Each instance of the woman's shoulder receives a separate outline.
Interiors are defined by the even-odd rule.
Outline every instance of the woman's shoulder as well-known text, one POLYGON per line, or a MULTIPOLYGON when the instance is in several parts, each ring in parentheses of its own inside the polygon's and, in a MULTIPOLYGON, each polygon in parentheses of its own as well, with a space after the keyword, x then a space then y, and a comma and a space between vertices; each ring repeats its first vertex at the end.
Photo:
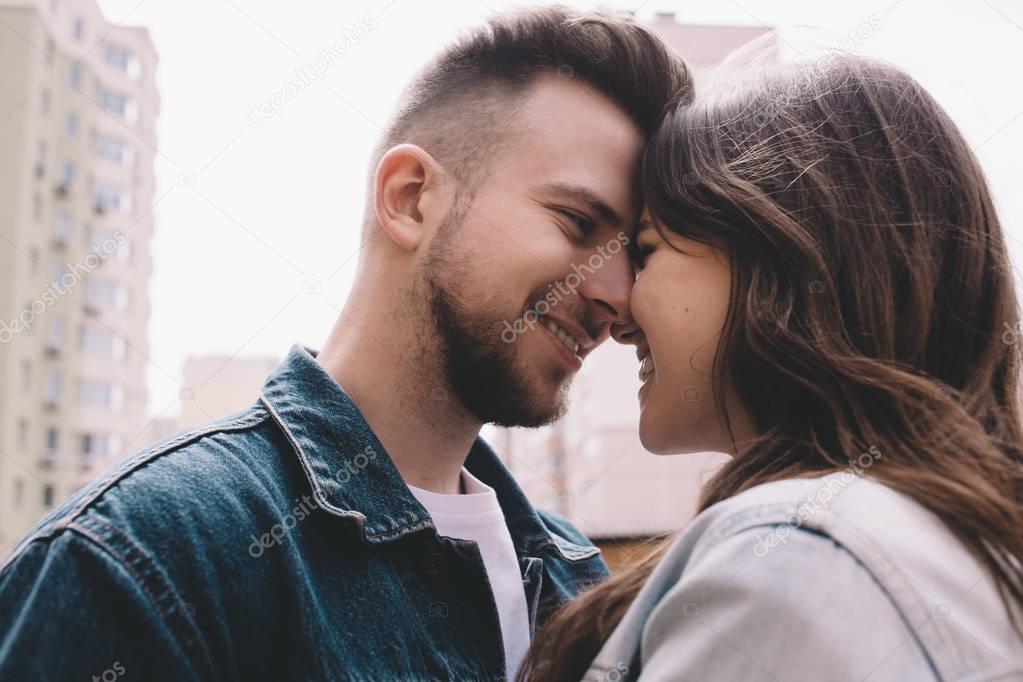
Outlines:
MULTIPOLYGON (((757 527, 785 526, 791 534, 801 529, 827 535, 837 535, 840 540, 854 531, 880 542, 912 539, 911 545, 916 546, 920 541, 954 543, 955 539, 935 515, 911 498, 873 479, 846 470, 817 477, 785 479, 755 486, 710 507, 697 516, 687 529, 697 529, 701 545, 711 546, 723 538, 757 527)), ((771 539, 766 540, 768 550, 784 539, 786 531, 780 531, 771 539)))
POLYGON ((957 586, 967 589, 987 575, 987 571, 955 536, 936 514, 911 497, 879 481, 847 471, 810 478, 788 479, 758 485, 710 507, 698 516, 682 536, 693 530, 691 562, 728 537, 745 534, 759 538, 754 550, 756 556, 764 556, 777 547, 797 541, 806 541, 811 534, 827 537, 862 564, 888 588, 889 577, 900 578, 925 591, 938 594, 957 586))
POLYGON ((712 547, 697 547, 675 581, 667 583, 642 624, 640 648, 641 679, 760 680, 781 679, 869 679, 884 682, 945 679, 933 673, 926 647, 915 641, 912 630, 871 572, 832 537, 799 527, 770 544, 767 538, 785 527, 777 524, 737 528, 718 536, 712 547))
POLYGON ((986 570, 935 514, 908 496, 870 478, 847 471, 814 478, 792 479, 762 484, 708 508, 696 518, 665 556, 665 571, 676 576, 665 589, 689 589, 697 581, 731 580, 719 589, 753 599, 742 608, 781 608, 791 627, 819 626, 826 620, 839 618, 848 624, 877 629, 881 621, 906 623, 909 639, 916 642, 937 670, 949 675, 965 669, 1016 670, 1023 668, 1023 648, 1011 628, 995 584, 986 570), (773 594, 777 603, 767 605, 773 594))

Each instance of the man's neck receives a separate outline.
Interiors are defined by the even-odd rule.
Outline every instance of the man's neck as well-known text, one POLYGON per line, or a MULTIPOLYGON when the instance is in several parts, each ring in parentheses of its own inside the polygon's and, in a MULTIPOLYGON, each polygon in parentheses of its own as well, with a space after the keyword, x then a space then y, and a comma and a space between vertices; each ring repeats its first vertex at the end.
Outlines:
MULTIPOLYGON (((452 494, 460 492, 460 471, 482 425, 459 405, 440 376, 439 361, 430 351, 417 347, 423 343, 412 334, 400 334, 377 323, 372 315, 361 315, 347 306, 317 357, 318 363, 341 385, 357 406, 391 458, 406 483, 434 492, 452 494)), ((374 317, 386 321, 391 316, 384 314, 374 317)))

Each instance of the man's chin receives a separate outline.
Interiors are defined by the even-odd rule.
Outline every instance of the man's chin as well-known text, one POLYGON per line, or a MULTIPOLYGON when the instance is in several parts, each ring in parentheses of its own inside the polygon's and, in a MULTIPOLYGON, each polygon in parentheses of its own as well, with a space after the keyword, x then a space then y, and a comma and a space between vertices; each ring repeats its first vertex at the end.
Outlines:
POLYGON ((492 422, 497 426, 535 428, 550 424, 564 416, 567 410, 567 378, 559 382, 552 381, 550 377, 545 377, 540 387, 536 386, 536 379, 520 383, 520 388, 514 392, 523 398, 516 407, 492 422))
POLYGON ((497 417, 490 422, 494 425, 504 427, 536 428, 548 425, 556 421, 564 415, 565 411, 564 407, 560 404, 546 409, 538 409, 522 410, 515 413, 497 417))

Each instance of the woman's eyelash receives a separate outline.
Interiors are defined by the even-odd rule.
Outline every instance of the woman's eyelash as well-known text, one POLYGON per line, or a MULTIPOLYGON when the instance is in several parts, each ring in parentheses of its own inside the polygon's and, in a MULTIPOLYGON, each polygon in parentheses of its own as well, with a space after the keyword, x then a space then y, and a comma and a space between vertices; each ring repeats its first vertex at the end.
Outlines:
POLYGON ((647 244, 642 246, 638 245, 633 249, 633 259, 636 264, 641 265, 645 264, 646 258, 656 249, 651 245, 647 244))

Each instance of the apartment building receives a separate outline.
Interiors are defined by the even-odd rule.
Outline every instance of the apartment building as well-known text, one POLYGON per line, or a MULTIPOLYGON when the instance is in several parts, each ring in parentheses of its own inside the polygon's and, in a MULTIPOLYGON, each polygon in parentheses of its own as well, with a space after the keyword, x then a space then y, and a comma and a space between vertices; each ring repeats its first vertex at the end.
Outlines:
POLYGON ((77 490, 111 459, 131 448, 145 425, 148 299, 151 264, 149 245, 153 231, 155 123, 161 105, 155 82, 157 56, 146 28, 116 25, 106 20, 93 0, 0 0, 0 209, 0 557, 47 510, 77 490))

